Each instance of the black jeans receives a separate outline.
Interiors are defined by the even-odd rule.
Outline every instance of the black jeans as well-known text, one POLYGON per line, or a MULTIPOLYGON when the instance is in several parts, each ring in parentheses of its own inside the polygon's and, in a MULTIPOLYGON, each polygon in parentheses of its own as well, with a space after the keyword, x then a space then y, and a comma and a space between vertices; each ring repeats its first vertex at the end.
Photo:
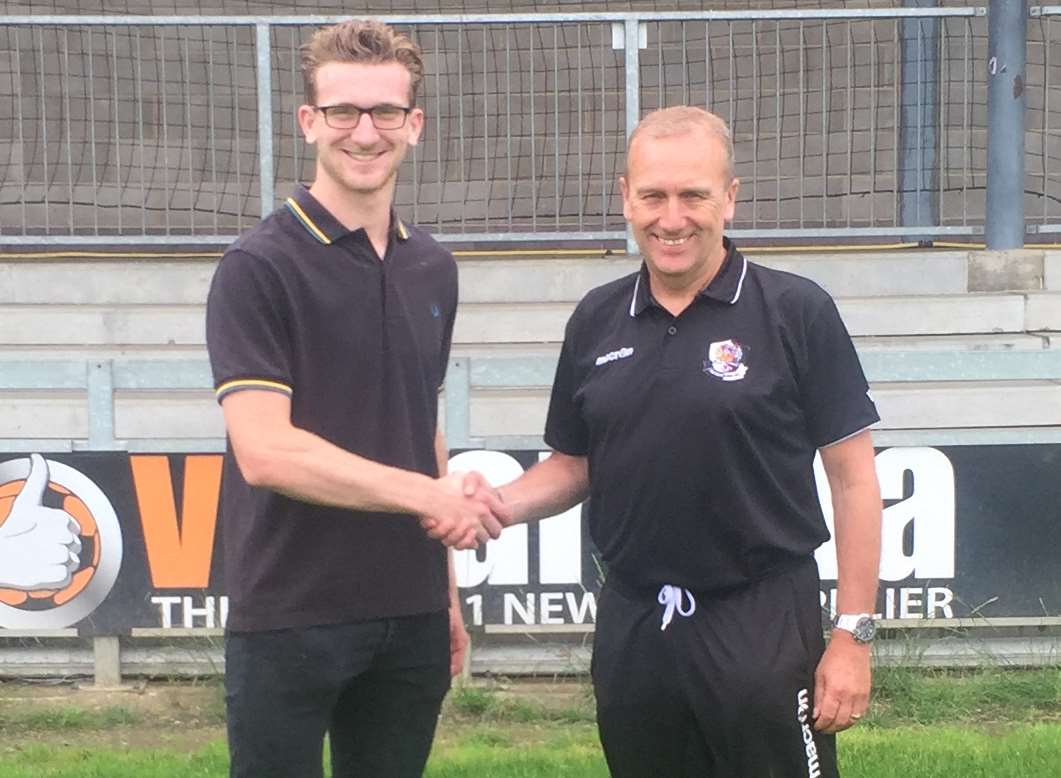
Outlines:
POLYGON ((226 637, 226 707, 232 778, 321 778, 324 734, 329 733, 334 778, 415 778, 421 776, 430 750, 441 704, 450 684, 448 614, 444 612, 339 625, 254 633, 229 633, 226 637))

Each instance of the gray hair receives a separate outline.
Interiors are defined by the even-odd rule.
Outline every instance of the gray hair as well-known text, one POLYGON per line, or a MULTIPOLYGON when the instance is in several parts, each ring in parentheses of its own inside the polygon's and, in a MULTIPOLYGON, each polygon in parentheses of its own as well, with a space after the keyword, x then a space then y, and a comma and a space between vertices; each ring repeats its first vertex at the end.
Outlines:
POLYGON ((731 181, 735 176, 735 164, 733 144, 730 131, 724 120, 712 113, 700 108, 691 106, 676 106, 653 111, 643 117, 629 137, 627 145, 627 157, 635 140, 643 134, 652 137, 665 137, 700 131, 717 138, 723 145, 725 152, 728 176, 731 181))

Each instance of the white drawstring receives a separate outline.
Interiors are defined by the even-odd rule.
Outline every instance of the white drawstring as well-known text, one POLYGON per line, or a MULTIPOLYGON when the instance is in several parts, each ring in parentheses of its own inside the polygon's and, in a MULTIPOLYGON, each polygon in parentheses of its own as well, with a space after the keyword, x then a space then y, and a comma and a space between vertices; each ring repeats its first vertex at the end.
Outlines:
POLYGON ((658 602, 665 606, 660 629, 665 630, 671 621, 675 612, 684 617, 690 616, 695 612, 696 603, 692 593, 686 589, 671 585, 663 585, 658 596, 658 602), (689 603, 687 611, 682 606, 683 595, 687 597, 689 603))

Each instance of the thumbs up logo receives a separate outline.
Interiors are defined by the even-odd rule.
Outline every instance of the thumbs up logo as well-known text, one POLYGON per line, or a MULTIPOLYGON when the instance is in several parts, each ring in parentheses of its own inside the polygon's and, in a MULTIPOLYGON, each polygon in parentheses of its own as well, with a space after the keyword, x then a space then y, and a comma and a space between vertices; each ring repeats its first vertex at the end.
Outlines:
POLYGON ((70 626, 91 613, 108 595, 116 581, 121 562, 123 545, 118 519, 108 499, 95 483, 72 467, 36 455, 0 463, 0 627, 26 629, 60 628, 70 626))

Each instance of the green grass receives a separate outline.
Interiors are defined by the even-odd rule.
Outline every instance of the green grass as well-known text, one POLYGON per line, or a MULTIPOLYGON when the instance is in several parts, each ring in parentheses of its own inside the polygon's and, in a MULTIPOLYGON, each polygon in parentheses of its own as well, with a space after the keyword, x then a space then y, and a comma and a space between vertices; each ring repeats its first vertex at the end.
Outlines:
POLYGON ((996 668, 950 671, 903 668, 878 668, 875 673, 873 698, 870 713, 862 724, 872 727, 892 727, 915 724, 925 725, 971 723, 982 725, 999 722, 1022 723, 1045 720, 1061 721, 1061 668, 1022 670, 996 668))
POLYGON ((478 733, 462 738, 458 741, 435 749, 425 774, 426 778, 529 778, 564 776, 575 778, 608 778, 608 773, 593 727, 579 727, 573 732, 564 731, 564 724, 557 724, 552 736, 543 742, 531 744, 509 741, 502 743, 483 743, 478 733))
POLYGON ((97 711, 77 708, 66 708, 54 707, 19 709, 5 705, 0 708, 0 731, 11 734, 22 732, 57 732, 107 730, 117 727, 136 724, 141 718, 137 712, 123 706, 110 706, 97 711))
MULTIPOLYGON (((1002 669, 943 671, 878 668, 872 710, 861 726, 839 736, 841 769, 845 778, 1057 778, 1061 773, 1061 668, 1014 671, 1002 669)), ((214 695, 204 695, 196 708, 184 702, 165 712, 145 713, 124 705, 91 710, 0 699, 0 775, 4 778, 226 778, 227 756, 214 695), (205 737, 162 748, 155 734, 181 730, 179 720, 206 724, 205 737), (125 747, 132 733, 147 747, 125 747)), ((458 688, 450 695, 426 777, 434 778, 606 778, 607 770, 596 738, 592 700, 587 687, 551 699, 533 688, 518 695, 497 684, 458 688)))
MULTIPOLYGON (((1061 724, 1026 726, 1002 735, 956 729, 908 727, 892 730, 857 730, 841 735, 841 769, 847 778, 1057 778, 1061 755, 1061 724)), ((551 740, 535 746, 485 741, 476 734, 435 751, 426 774, 427 778, 606 778, 608 774, 594 737, 589 730, 571 735, 559 733, 551 740)), ((219 741, 193 754, 175 754, 162 751, 125 751, 37 746, 0 756, 0 774, 7 778, 224 778, 228 771, 224 744, 219 741)))
POLYGON ((0 756, 0 774, 7 778, 223 778, 227 775, 228 757, 224 742, 218 741, 194 753, 180 754, 157 750, 118 751, 113 749, 57 748, 50 746, 36 745, 0 756))
POLYGON ((542 721, 578 723, 595 721, 594 704, 587 685, 585 693, 578 695, 578 704, 552 707, 540 703, 513 698, 490 689, 476 686, 455 687, 448 697, 448 704, 451 711, 460 717, 477 719, 487 722, 527 722, 542 721))
POLYGON ((1061 724, 1023 726, 1003 734, 996 734, 945 727, 854 730, 839 736, 840 767, 845 778, 1013 778, 1057 778, 1061 769, 1061 724))

